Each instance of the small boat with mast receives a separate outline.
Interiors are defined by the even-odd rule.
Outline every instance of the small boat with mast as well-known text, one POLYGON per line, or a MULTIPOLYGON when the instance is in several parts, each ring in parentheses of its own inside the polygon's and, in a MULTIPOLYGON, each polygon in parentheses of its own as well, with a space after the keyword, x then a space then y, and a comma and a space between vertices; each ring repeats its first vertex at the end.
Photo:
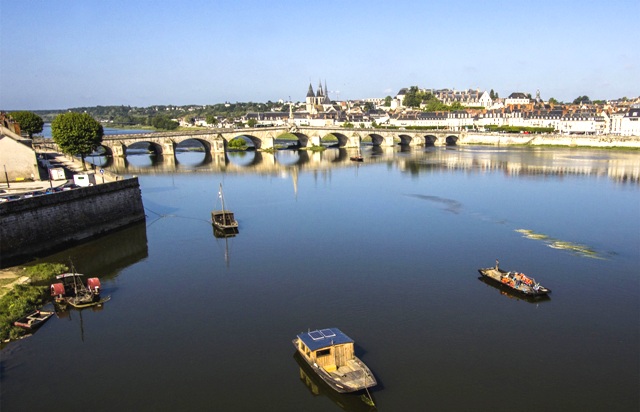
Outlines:
POLYGON ((76 272, 72 264, 72 271, 69 273, 64 273, 56 276, 57 282, 50 285, 50 292, 56 303, 63 305, 68 304, 76 308, 84 308, 99 305, 109 300, 110 296, 103 298, 100 295, 101 287, 100 280, 96 277, 87 278, 86 283, 83 280, 83 275, 76 272))
POLYGON ((221 210, 215 210, 211 212, 211 217, 213 226, 217 229, 223 233, 229 234, 233 234, 238 233, 238 223, 234 217, 234 213, 230 211, 225 209, 224 195, 223 192, 222 185, 220 182, 218 197, 221 201, 221 210))
POLYGON ((83 308, 102 304, 110 299, 110 297, 100 298, 100 283, 98 278, 88 278, 86 285, 82 280, 83 275, 74 272, 57 275, 55 278, 61 282, 51 284, 51 296, 54 297, 55 302, 61 304, 68 304, 76 308, 83 308))
POLYGON ((357 152, 356 155, 350 157, 351 162, 352 161, 359 162, 363 162, 363 156, 362 156, 360 151, 360 147, 358 146, 357 152))

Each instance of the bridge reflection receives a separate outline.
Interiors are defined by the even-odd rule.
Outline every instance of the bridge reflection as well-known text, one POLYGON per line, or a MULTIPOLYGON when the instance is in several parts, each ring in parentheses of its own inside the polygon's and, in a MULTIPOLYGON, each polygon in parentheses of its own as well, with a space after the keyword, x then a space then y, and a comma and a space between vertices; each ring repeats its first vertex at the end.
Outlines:
POLYGON ((93 156, 89 161, 114 173, 123 175, 144 174, 206 172, 277 174, 295 169, 299 172, 307 170, 325 170, 344 167, 366 167, 372 164, 383 163, 395 165, 402 172, 414 175, 451 170, 465 170, 476 172, 499 171, 509 176, 528 175, 594 175, 606 177, 612 180, 640 184, 640 164, 636 152, 608 151, 582 149, 578 152, 565 149, 532 150, 527 148, 473 147, 433 147, 417 148, 405 146, 390 147, 363 145, 360 150, 365 162, 354 164, 349 157, 357 153, 357 149, 345 148, 330 148, 323 151, 297 150, 280 150, 273 153, 257 151, 217 153, 203 152, 186 152, 169 155, 144 154, 121 157, 93 156))

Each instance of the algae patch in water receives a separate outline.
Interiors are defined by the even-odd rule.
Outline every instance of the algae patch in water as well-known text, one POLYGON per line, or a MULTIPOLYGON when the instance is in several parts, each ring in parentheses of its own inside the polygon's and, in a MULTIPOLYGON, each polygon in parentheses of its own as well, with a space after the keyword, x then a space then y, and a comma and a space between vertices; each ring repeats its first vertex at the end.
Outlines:
POLYGON ((594 258, 601 258, 595 250, 587 246, 575 243, 552 238, 544 234, 536 233, 534 231, 526 229, 516 229, 515 231, 522 234, 525 237, 529 239, 540 240, 546 243, 550 248, 566 250, 580 256, 594 258))

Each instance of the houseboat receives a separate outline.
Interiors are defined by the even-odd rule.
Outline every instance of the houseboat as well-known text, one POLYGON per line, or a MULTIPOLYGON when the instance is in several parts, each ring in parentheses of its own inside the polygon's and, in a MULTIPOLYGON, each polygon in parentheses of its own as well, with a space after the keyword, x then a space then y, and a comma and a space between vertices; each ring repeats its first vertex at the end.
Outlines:
POLYGON ((333 389, 340 393, 353 392, 375 386, 377 382, 371 371, 354 353, 354 341, 337 328, 327 328, 298 334, 292 342, 298 352, 316 374, 333 389))

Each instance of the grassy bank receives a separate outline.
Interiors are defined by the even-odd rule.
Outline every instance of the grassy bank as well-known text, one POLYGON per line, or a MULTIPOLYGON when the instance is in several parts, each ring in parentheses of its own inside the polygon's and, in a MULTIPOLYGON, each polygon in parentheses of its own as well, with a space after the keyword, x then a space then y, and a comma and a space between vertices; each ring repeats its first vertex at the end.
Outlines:
POLYGON ((68 269, 64 264, 58 264, 45 263, 19 268, 14 268, 4 271, 8 275, 3 277, 2 294, 0 298, 0 341, 16 339, 28 333, 25 329, 14 327, 13 322, 31 312, 43 306, 48 300, 49 283, 56 275, 67 271, 68 269))

